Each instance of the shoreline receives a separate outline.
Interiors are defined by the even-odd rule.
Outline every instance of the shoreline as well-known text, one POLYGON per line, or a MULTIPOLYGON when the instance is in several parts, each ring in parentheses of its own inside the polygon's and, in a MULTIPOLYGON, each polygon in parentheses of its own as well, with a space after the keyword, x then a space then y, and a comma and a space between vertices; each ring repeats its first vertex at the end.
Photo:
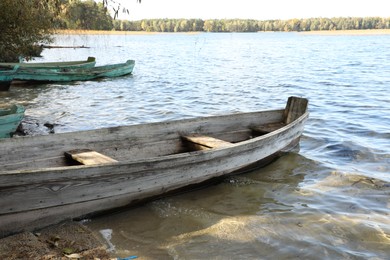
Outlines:
POLYGON ((79 222, 68 221, 37 230, 31 232, 27 231, 4 237, 0 239, 0 258, 12 260, 23 259, 108 259, 113 260, 118 259, 110 254, 107 247, 102 238, 98 237, 87 227, 79 222))
POLYGON ((136 31, 115 31, 95 30, 58 30, 56 31, 55 31, 54 35, 62 34, 75 35, 147 35, 168 34, 186 34, 190 35, 202 33, 204 32, 156 32, 136 31))
POLYGON ((390 29, 370 29, 368 30, 344 30, 324 31, 316 31, 302 32, 304 31, 299 32, 300 34, 315 35, 336 35, 334 36, 341 35, 386 35, 390 35, 390 29))
MULTIPOLYGON (((169 34, 180 34, 191 35, 205 33, 209 32, 199 32, 201 31, 193 32, 157 32, 135 31, 114 31, 92 30, 57 30, 54 34, 80 35, 146 35, 169 34)), ((302 31, 300 32, 294 31, 291 33, 297 33, 307 35, 390 35, 390 29, 371 29, 369 30, 346 30, 324 31, 302 31)), ((255 33, 278 33, 280 32, 266 31, 252 32, 255 33)), ((229 33, 227 32, 219 32, 222 33, 229 33)))

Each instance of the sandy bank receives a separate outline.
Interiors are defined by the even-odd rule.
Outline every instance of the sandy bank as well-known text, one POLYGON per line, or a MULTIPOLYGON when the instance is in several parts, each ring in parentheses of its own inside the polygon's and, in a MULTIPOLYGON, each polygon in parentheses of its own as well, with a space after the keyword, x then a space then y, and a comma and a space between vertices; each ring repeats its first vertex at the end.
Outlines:
POLYGON ((327 31, 316 31, 304 32, 300 32, 300 34, 315 35, 390 35, 390 29, 375 29, 371 30, 347 30, 327 31))
MULTIPOLYGON (((88 35, 86 34, 93 35, 145 35, 166 34, 198 34, 203 32, 179 32, 175 33, 171 32, 156 32, 134 31, 111 31, 89 30, 56 30, 56 34, 78 35, 83 34, 88 35)), ((374 29, 370 30, 348 30, 326 31, 317 31, 303 32, 299 32, 300 34, 325 35, 390 35, 390 29, 374 29)), ((262 31, 258 33, 263 33, 262 31)), ((265 33, 270 33, 269 31, 265 33)), ((298 32, 293 32, 296 33, 298 32)))
POLYGON ((166 34, 197 34, 201 32, 179 32, 175 33, 171 32, 155 32, 135 31, 111 31, 91 30, 58 30, 57 29, 56 34, 77 35, 128 35, 145 35, 166 34))

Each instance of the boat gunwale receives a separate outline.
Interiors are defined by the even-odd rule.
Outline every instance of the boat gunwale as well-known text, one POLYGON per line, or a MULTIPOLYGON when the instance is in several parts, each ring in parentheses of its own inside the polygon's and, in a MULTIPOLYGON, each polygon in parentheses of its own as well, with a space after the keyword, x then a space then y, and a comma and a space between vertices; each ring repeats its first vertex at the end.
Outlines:
MULTIPOLYGON (((225 155, 226 151, 237 150, 236 152, 240 152, 240 147, 244 147, 248 150, 248 145, 256 146, 255 143, 260 142, 273 137, 289 130, 307 119, 309 115, 308 110, 305 113, 290 123, 276 130, 269 133, 246 140, 236 143, 232 143, 232 145, 228 147, 223 147, 215 149, 193 151, 153 157, 134 160, 128 160, 96 165, 79 165, 67 166, 49 167, 33 169, 15 170, 0 171, 0 176, 20 175, 33 174, 42 174, 66 171, 72 171, 87 170, 91 168, 107 168, 125 166, 132 164, 156 163, 163 162, 169 160, 177 160, 180 162, 181 159, 188 157, 198 156, 202 155, 215 154, 214 158, 216 157, 225 155), (221 155, 217 154, 222 153, 221 155)), ((204 119, 228 116, 226 115, 221 115, 219 116, 213 116, 174 120, 175 121, 166 121, 142 124, 129 125, 129 126, 150 125, 169 123, 191 121, 195 119, 204 119)), ((92 176, 86 176, 74 178, 70 178, 70 176, 56 176, 56 181, 62 178, 69 179, 76 179, 89 178, 92 176)), ((268 111, 249 112, 240 114, 253 114, 261 112, 282 111, 280 110, 266 110, 268 111)), ((104 176, 109 176, 120 175, 120 173, 115 173, 111 174, 107 174, 104 176)), ((94 130, 78 131, 79 132, 86 132, 100 130, 99 128, 94 130)), ((61 135, 68 134, 73 134, 78 132, 70 132, 66 133, 60 133, 61 135)), ((107 127, 106 129, 111 129, 117 127, 107 127)), ((28 137, 17 137, 20 138, 30 138, 28 137)), ((122 128, 127 126, 118 126, 122 128)), ((39 138, 40 136, 34 136, 39 138)), ((0 187, 2 187, 1 182, 0 187)))
POLYGON ((0 62, 0 67, 7 68, 14 67, 12 66, 17 66, 24 69, 33 69, 38 66, 40 68, 45 69, 45 68, 49 69, 53 69, 57 67, 64 66, 76 66, 81 68, 82 66, 96 64, 96 58, 92 56, 91 56, 84 60, 63 61, 49 62, 26 62, 28 63, 20 62, 13 62, 9 63, 5 62, 0 62))
POLYGON ((135 65, 135 60, 130 59, 125 62, 121 63, 112 64, 90 67, 79 67, 75 68, 71 67, 50 67, 42 68, 24 67, 20 69, 16 72, 14 76, 14 80, 18 81, 29 82, 65 82, 74 81, 93 80, 98 78, 107 77, 113 77, 112 74, 116 76, 124 76, 132 73, 135 65))
MULTIPOLYGON (((71 136, 79 134, 83 134, 92 133, 92 132, 97 133, 113 130, 115 131, 124 129, 129 128, 144 126, 144 127, 148 126, 149 127, 170 124, 185 123, 194 121, 200 121, 210 119, 225 118, 234 115, 239 115, 248 116, 258 114, 265 114, 274 112, 276 113, 280 113, 284 111, 284 109, 271 109, 269 110, 265 110, 249 112, 244 112, 229 114, 212 115, 208 116, 196 117, 185 118, 173 120, 167 120, 155 122, 140 123, 125 125, 106 127, 99 128, 95 129, 81 130, 69 132, 65 132, 48 135, 23 136, 18 137, 12 140, 6 139, 0 139, 0 146, 2 142, 18 142, 19 140, 23 142, 26 139, 46 139, 49 137, 61 135, 62 136, 71 136)), ((287 125, 287 126, 291 124, 297 120, 294 121, 287 125)))
POLYGON ((17 129, 17 128, 24 117, 25 113, 25 109, 24 106, 18 104, 14 104, 7 107, 0 107, 0 111, 3 111, 0 115, 0 136, 1 136, 0 140, 7 139, 11 139, 8 137, 11 137, 17 129))
POLYGON ((108 71, 115 70, 119 68, 125 68, 136 65, 135 64, 135 60, 130 59, 125 62, 98 66, 87 68, 82 67, 76 68, 61 68, 63 67, 57 68, 53 67, 53 68, 49 67, 45 68, 36 68, 25 67, 18 70, 16 78, 19 74, 23 75, 23 73, 28 74, 40 74, 44 73, 48 75, 55 75, 60 74, 69 75, 73 75, 81 73, 98 73, 96 74, 104 73, 108 71))

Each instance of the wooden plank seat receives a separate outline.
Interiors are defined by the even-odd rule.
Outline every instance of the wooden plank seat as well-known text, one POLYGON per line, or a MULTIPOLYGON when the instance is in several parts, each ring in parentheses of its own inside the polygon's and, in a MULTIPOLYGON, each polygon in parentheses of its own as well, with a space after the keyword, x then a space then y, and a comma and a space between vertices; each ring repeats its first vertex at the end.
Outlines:
POLYGON ((223 140, 208 136, 202 135, 190 135, 188 136, 182 136, 182 139, 187 142, 192 149, 197 150, 206 150, 216 148, 223 148, 233 146, 233 143, 228 142, 223 140))
POLYGON ((118 161, 107 156, 92 150, 88 149, 75 149, 77 150, 73 150, 66 152, 65 153, 65 157, 72 160, 76 161, 84 165, 93 165, 102 164, 113 163, 118 162, 118 161))
POLYGON ((261 135, 266 134, 267 134, 285 126, 286 124, 282 122, 278 122, 274 123, 271 123, 264 125, 257 126, 251 127, 251 130, 261 135))

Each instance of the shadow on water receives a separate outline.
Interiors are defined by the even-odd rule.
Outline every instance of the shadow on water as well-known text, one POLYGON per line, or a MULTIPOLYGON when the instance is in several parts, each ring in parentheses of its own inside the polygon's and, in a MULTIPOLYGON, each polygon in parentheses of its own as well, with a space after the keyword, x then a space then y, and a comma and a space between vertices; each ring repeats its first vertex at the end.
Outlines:
POLYGON ((138 255, 142 259, 287 259, 350 258, 359 259, 374 257, 383 257, 388 253, 389 233, 389 213, 388 196, 390 192, 390 184, 382 181, 347 173, 338 172, 317 163, 298 154, 290 153, 264 168, 245 174, 232 176, 217 185, 171 197, 158 200, 130 210, 108 216, 97 217, 86 224, 99 235, 104 233, 108 244, 116 256, 138 255))

